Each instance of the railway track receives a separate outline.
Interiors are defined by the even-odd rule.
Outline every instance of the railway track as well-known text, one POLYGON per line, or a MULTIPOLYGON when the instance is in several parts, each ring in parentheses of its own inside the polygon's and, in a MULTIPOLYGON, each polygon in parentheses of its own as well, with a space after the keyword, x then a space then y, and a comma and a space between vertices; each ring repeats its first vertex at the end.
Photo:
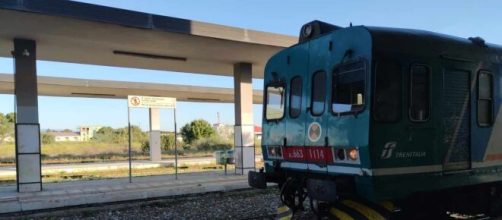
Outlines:
MULTIPOLYGON (((244 219, 248 220, 267 219, 277 219, 288 215, 281 214, 278 207, 281 207, 278 197, 279 192, 274 188, 270 188, 265 190, 250 189, 192 195, 161 198, 123 202, 102 204, 98 204, 90 206, 80 206, 31 212, 18 213, 6 215, 0 215, 0 219, 101 219, 244 219)), ((316 219, 315 215, 310 209, 307 203, 305 203, 305 210, 296 212, 292 219, 316 219)), ((492 219, 485 216, 468 216, 457 214, 452 214, 452 219, 492 219)), ((288 211, 283 207, 283 213, 288 211)))

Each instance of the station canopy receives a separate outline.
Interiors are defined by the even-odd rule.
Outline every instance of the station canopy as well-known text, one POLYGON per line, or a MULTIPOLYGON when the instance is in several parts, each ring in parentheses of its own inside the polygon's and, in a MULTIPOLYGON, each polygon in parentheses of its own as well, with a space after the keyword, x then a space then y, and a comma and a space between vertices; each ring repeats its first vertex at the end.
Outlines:
POLYGON ((137 68, 229 76, 233 76, 233 64, 240 62, 252 63, 253 67, 253 78, 263 78, 264 66, 269 58, 283 48, 291 46, 297 42, 296 37, 219 25, 177 18, 119 9, 64 0, 1 0, 0 5, 0 57, 12 57, 13 38, 23 38, 35 40, 37 44, 37 59, 51 61, 110 66, 137 68))

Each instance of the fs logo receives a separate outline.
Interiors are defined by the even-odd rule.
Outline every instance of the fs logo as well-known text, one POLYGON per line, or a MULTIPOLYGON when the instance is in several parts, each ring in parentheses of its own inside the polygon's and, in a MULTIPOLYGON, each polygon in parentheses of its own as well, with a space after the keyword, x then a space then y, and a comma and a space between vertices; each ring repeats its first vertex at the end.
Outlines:
POLYGON ((381 155, 381 159, 388 159, 392 157, 393 151, 396 148, 397 142, 393 141, 394 142, 387 142, 384 147, 381 155))

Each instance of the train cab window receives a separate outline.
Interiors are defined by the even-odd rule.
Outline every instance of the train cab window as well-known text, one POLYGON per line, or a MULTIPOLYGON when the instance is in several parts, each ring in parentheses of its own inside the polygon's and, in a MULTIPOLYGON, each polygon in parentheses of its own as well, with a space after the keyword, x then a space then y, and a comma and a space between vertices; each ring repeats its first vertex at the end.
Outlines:
POLYGON ((319 71, 315 73, 314 74, 312 81, 312 86, 311 111, 312 115, 317 116, 323 114, 325 107, 326 85, 326 73, 323 71, 319 71))
POLYGON ((332 111, 335 113, 340 113, 357 112, 363 109, 365 102, 365 91, 366 69, 364 60, 357 62, 346 64, 341 65, 335 68, 333 72, 332 97, 332 111))
POLYGON ((290 90, 289 113, 291 118, 295 118, 299 116, 301 112, 302 94, 302 80, 298 75, 291 80, 290 86, 290 90))
POLYGON ((284 117, 284 111, 285 91, 284 86, 279 86, 275 85, 277 86, 268 86, 266 90, 266 101, 267 99, 266 106, 266 119, 269 120, 278 120, 284 117))
POLYGON ((483 127, 490 126, 493 122, 493 78, 489 71, 480 71, 478 75, 478 88, 477 111, 477 117, 478 125, 483 127))
POLYGON ((429 119, 430 111, 430 98, 429 93, 430 75, 430 71, 428 67, 424 65, 412 65, 410 73, 410 101, 409 112, 410 120, 417 122, 426 121, 429 119))
POLYGON ((376 122, 397 122, 401 117, 402 78, 401 67, 399 63, 395 61, 381 61, 376 64, 374 93, 373 116, 376 122))

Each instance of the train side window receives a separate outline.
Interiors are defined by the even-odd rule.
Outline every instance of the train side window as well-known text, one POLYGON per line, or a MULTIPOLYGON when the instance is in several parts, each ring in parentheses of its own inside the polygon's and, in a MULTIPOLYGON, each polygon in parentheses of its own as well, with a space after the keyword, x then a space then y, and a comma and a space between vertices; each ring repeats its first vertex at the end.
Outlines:
POLYGON ((299 116, 301 112, 302 94, 302 80, 298 75, 291 80, 290 86, 290 90, 289 113, 291 118, 295 118, 299 116))
POLYGON ((478 72, 478 88, 477 111, 477 120, 479 126, 484 127, 491 126, 493 122, 493 77, 491 73, 483 70, 478 72))
POLYGON ((267 87, 266 94, 266 119, 269 120, 278 120, 283 118, 284 114, 285 92, 284 86, 277 85, 273 86, 272 85, 267 87))
POLYGON ((311 114, 315 116, 319 116, 319 115, 323 114, 325 107, 326 85, 326 73, 323 71, 319 71, 315 73, 314 74, 312 80, 312 84, 311 105, 311 114))
POLYGON ((409 116, 411 121, 419 122, 428 121, 430 114, 430 97, 429 93, 430 81, 430 71, 428 67, 424 65, 412 65, 410 73, 410 97, 409 116))
POLYGON ((356 112, 360 111, 364 108, 365 100, 365 89, 366 69, 364 61, 353 62, 355 63, 344 64, 339 66, 335 68, 333 72, 332 97, 332 111, 335 113, 339 113, 356 112))
POLYGON ((375 121, 382 122, 395 122, 401 119, 401 114, 402 81, 401 66, 397 61, 381 61, 376 64, 374 92, 373 116, 375 121))

